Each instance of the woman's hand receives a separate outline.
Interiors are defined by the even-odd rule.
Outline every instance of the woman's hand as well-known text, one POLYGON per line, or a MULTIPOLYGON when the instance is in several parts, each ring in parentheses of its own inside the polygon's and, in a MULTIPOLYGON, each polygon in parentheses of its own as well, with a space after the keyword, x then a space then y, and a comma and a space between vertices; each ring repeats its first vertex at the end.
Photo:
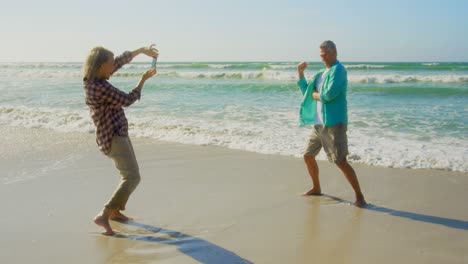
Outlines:
POLYGON ((135 50, 131 52, 132 56, 132 59, 136 57, 136 56, 140 54, 144 54, 150 57, 155 57, 159 56, 159 52, 155 47, 154 49, 155 44, 151 44, 149 47, 143 47, 135 50))
POLYGON ((151 68, 151 69, 147 71, 142 75, 138 84, 137 83, 137 88, 142 88, 146 80, 152 77, 157 73, 157 69, 155 68, 151 68))
POLYGON ((142 75, 141 79, 144 81, 145 81, 150 78, 154 76, 157 72, 157 69, 155 68, 151 68, 151 69, 147 71, 142 75))
POLYGON ((150 57, 155 57, 159 56, 159 52, 155 47, 156 45, 154 44, 152 44, 148 47, 141 48, 141 53, 142 53, 150 57))

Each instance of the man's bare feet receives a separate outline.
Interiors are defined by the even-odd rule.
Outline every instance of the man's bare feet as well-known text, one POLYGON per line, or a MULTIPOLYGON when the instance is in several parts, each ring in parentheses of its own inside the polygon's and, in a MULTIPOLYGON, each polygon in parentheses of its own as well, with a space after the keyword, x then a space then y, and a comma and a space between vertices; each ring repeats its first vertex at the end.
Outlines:
POLYGON ((315 188, 315 187, 306 192, 301 195, 305 196, 320 196, 322 195, 321 190, 320 188, 315 188))
POLYGON ((113 212, 110 217, 111 220, 119 222, 125 222, 134 220, 133 218, 126 216, 119 211, 117 210, 113 212))
POLYGON ((96 224, 103 227, 105 230, 104 235, 115 235, 115 233, 112 229, 109 222, 108 218, 101 214, 98 214, 94 219, 95 224, 96 224))

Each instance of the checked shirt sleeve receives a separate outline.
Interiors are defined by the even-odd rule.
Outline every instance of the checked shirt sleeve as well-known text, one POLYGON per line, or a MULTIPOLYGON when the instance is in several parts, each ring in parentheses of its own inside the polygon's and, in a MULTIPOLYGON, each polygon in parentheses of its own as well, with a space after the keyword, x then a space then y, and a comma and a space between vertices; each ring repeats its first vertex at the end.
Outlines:
POLYGON ((106 81, 102 80, 86 84, 86 100, 88 105, 92 105, 96 106, 103 105, 109 105, 115 107, 113 108, 125 107, 129 106, 139 99, 141 95, 141 88, 134 88, 130 93, 126 93, 116 88, 106 81))
POLYGON ((132 59, 133 59, 130 51, 125 51, 124 53, 116 57, 114 61, 114 68, 112 73, 114 73, 118 70, 124 65, 132 61, 132 59))

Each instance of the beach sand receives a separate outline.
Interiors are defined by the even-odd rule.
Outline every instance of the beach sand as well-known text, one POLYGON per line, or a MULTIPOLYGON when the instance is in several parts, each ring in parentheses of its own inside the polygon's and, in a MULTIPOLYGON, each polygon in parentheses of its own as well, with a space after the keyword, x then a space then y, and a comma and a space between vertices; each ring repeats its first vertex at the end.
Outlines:
POLYGON ((0 263, 425 263, 468 263, 468 173, 431 170, 395 169, 353 164, 369 205, 363 209, 349 205, 354 201, 353 191, 335 165, 319 161, 323 193, 327 195, 320 197, 304 197, 299 194, 311 186, 302 158, 259 154, 211 146, 197 146, 160 142, 149 139, 132 139, 140 166, 142 181, 130 199, 125 214, 135 217, 134 221, 126 224, 111 222, 112 227, 120 233, 114 237, 101 235, 102 230, 91 221, 100 210, 118 184, 119 176, 112 161, 98 151, 92 134, 63 133, 40 129, 1 127, 0 134, 3 139, 0 143, 1 155, 0 197, 2 212, 0 219, 0 263))

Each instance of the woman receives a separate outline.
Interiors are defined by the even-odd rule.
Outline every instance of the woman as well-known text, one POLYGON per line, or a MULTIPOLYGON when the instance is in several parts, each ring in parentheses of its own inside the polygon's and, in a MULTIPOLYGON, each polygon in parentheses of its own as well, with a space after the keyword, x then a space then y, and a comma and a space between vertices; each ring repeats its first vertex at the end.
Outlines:
POLYGON ((131 142, 128 136, 128 124, 124 113, 123 108, 131 105, 138 99, 140 99, 141 91, 146 80, 150 78, 156 74, 156 68, 152 68, 144 73, 137 85, 131 92, 125 93, 113 86, 107 81, 111 75, 125 64, 130 62, 134 57, 140 54, 144 54, 150 57, 155 57, 160 54, 152 45, 146 48, 141 48, 131 52, 127 51, 114 59, 114 54, 110 51, 102 47, 97 47, 93 48, 88 56, 84 66, 84 75, 83 82, 85 93, 85 100, 90 109, 90 113, 96 129, 96 142, 101 151, 109 157, 114 160, 115 164, 121 175, 121 181, 111 198, 102 211, 94 218, 94 222, 105 229, 104 235, 115 235, 108 220, 127 221, 132 219, 119 212, 124 209, 130 195, 136 188, 140 180, 139 168, 131 142))

